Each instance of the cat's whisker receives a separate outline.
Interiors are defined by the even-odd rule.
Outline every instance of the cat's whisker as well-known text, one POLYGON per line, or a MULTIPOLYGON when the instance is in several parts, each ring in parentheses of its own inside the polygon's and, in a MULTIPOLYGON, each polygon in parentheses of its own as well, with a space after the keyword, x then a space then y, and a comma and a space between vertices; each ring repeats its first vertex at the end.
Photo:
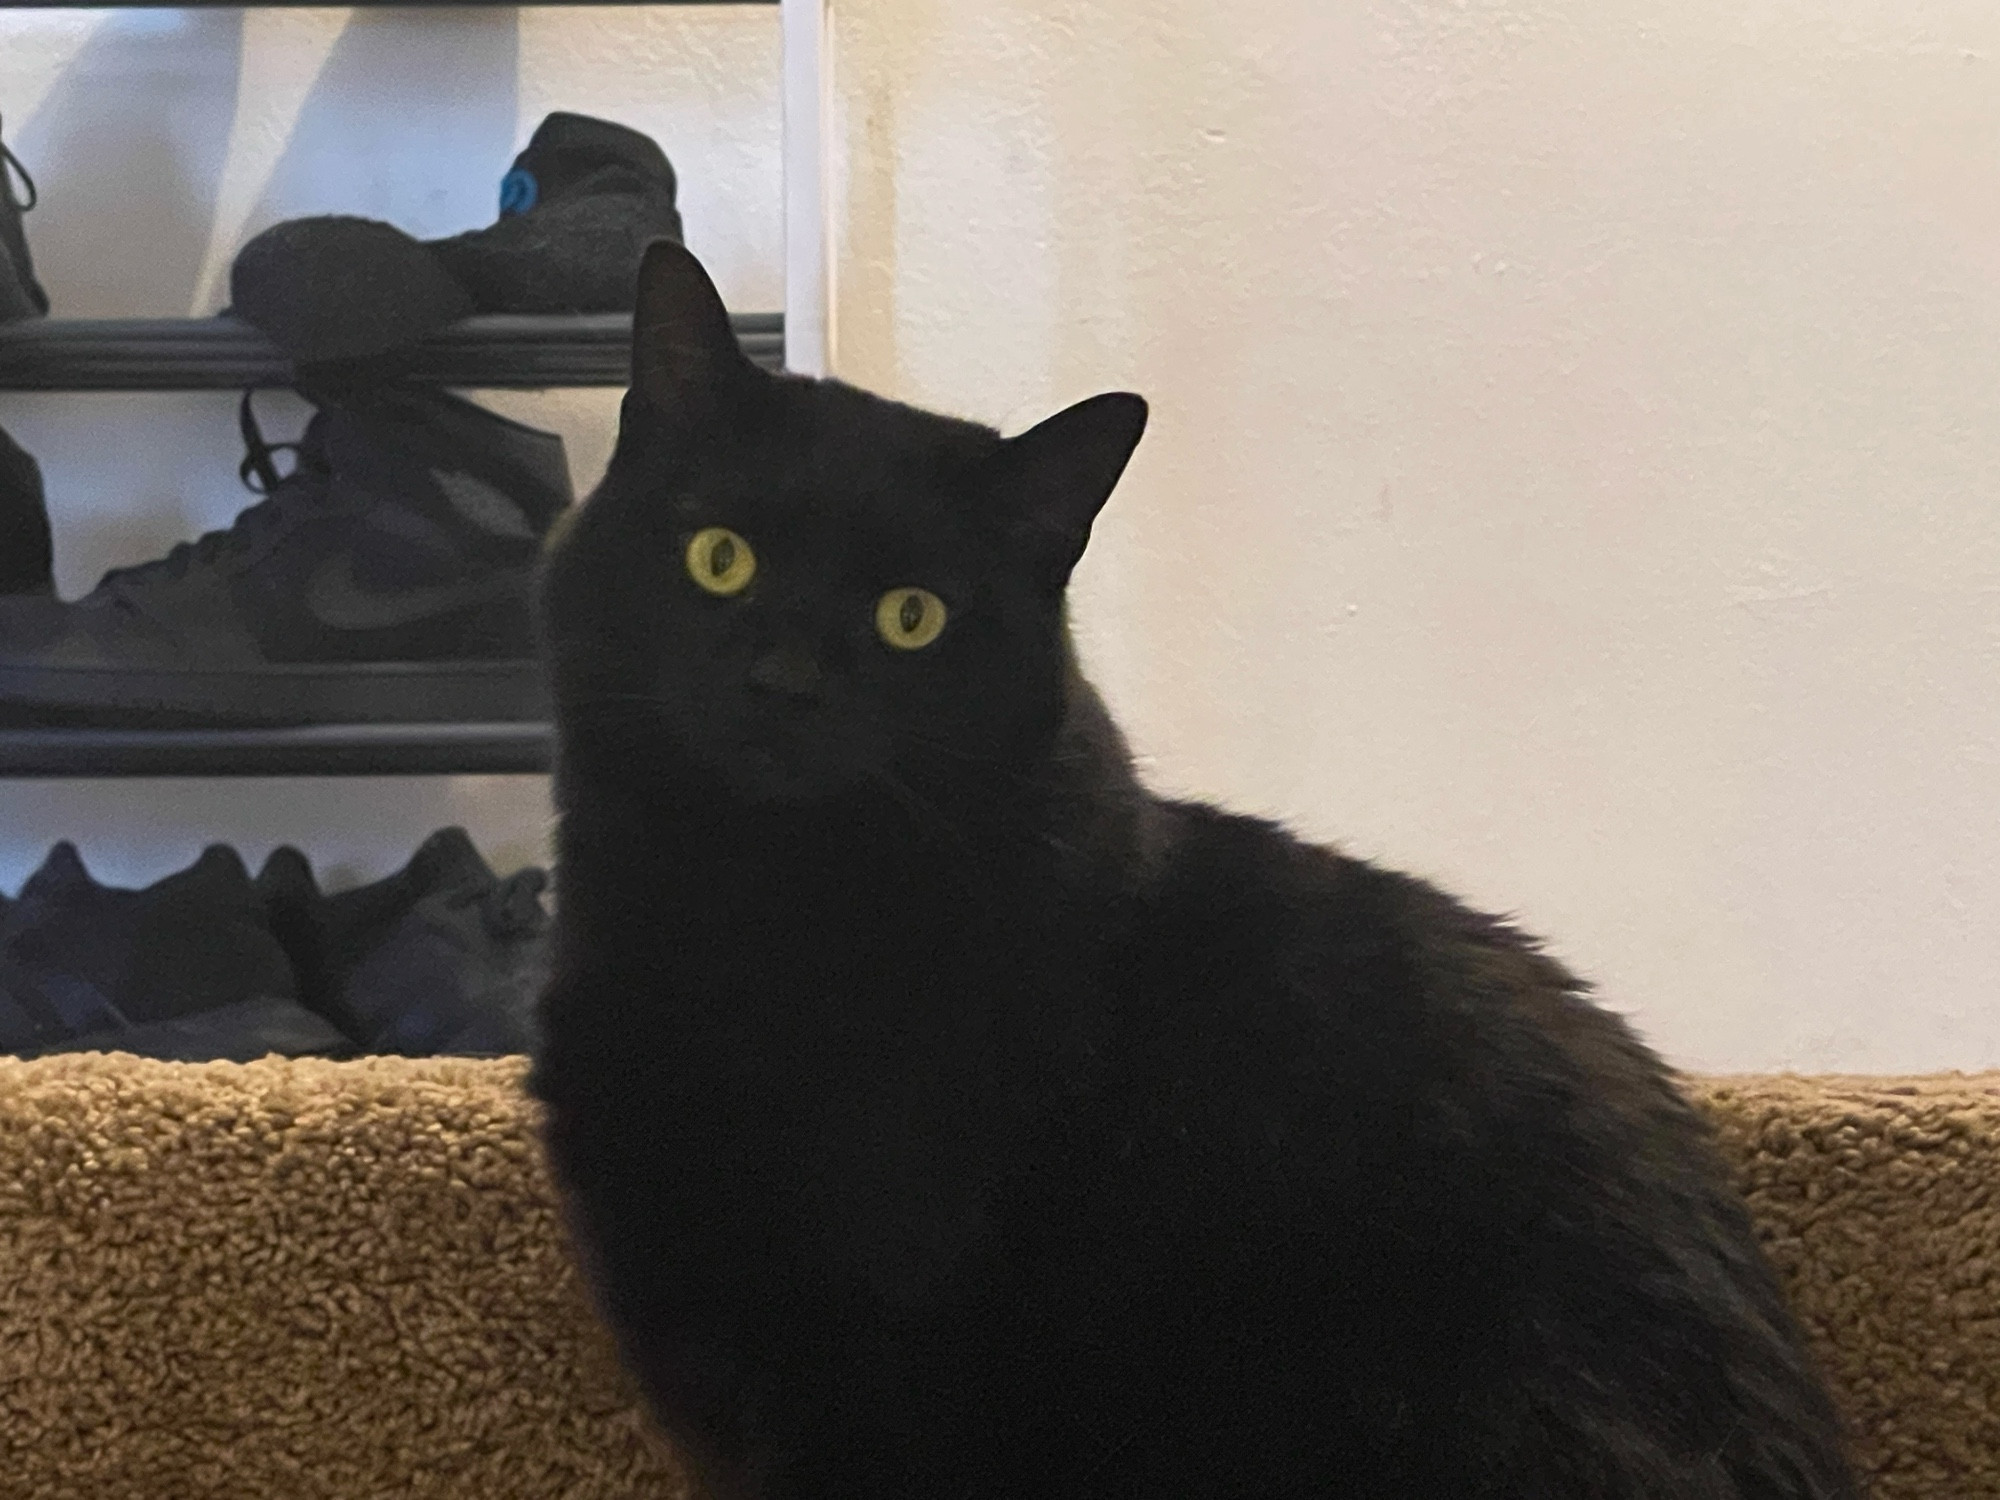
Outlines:
POLYGON ((1047 845, 1059 854, 1071 859, 1078 859, 1082 857, 1076 846, 1052 834, 1044 833, 1043 840, 1047 845))
POLYGON ((937 754, 964 764, 977 766, 990 773, 998 775, 1019 785, 1030 786, 1038 784, 1038 779, 1008 764, 997 757, 984 755, 940 742, 915 731, 902 729, 899 736, 927 752, 937 754))
POLYGON ((921 822, 927 822, 932 828, 945 834, 962 849, 967 847, 963 835, 943 811, 885 768, 876 767, 871 770, 869 778, 897 799, 901 805, 921 822))

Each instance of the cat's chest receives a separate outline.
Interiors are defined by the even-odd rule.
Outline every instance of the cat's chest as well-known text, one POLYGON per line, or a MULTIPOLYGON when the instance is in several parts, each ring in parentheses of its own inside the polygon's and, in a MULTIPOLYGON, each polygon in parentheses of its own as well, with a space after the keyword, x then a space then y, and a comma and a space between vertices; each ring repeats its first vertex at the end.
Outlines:
POLYGON ((837 866, 662 863, 644 878, 572 887, 564 945, 574 959, 546 1005, 538 1087, 554 1106, 578 1158, 614 1155, 626 1163, 605 1195, 604 1213, 671 1202, 676 1224, 710 1226, 700 1235, 671 1237, 687 1255, 820 1266, 895 1305, 920 1300, 965 1274, 991 1245, 994 1186, 1027 1157, 1092 1066, 1090 963, 1050 902, 876 857, 837 866))
POLYGON ((1036 1113, 1021 1079, 995 1059, 990 1026, 973 1015, 884 1002, 884 988, 907 1001, 924 992, 930 970, 886 964, 878 969, 788 975, 779 985, 765 966, 748 987, 716 972, 664 982, 649 1001, 659 1012, 644 1041, 645 1066, 627 1072, 616 1091, 573 1090, 569 1115, 599 1122, 587 1135, 631 1142, 630 1177, 603 1208, 615 1217, 636 1204, 671 1204, 680 1232, 667 1239, 690 1285, 734 1284, 756 1265, 800 1286, 854 1287, 885 1307, 915 1308, 963 1282, 991 1251, 990 1180, 995 1165, 1016 1155, 1036 1113))
POLYGON ((963 1059, 1035 1008, 1035 994, 1077 946, 1061 929, 1061 909, 1015 884, 959 878, 892 847, 837 859, 820 850, 815 860, 776 857, 731 868, 690 858, 663 887, 649 967, 667 983, 673 1008, 690 1027, 729 1031, 754 1022, 773 1049, 785 1044, 888 1066, 900 1059, 933 1070, 963 1059))
POLYGON ((990 924, 971 923, 863 944, 854 930, 830 932, 821 944, 796 931, 759 945, 755 932, 695 924, 620 978, 600 974, 593 984, 639 1005, 644 1023, 598 1055, 616 1059, 619 1087, 602 1091, 578 1074, 564 1090, 570 1112, 639 1143, 637 1197, 677 1203, 687 1218, 725 1231, 684 1245, 692 1255, 773 1256, 860 1285, 888 1305, 913 1307, 976 1274, 993 1250, 995 1189, 1032 1151, 1090 1063, 1090 1040, 1057 1012, 1086 1013, 1058 980, 1052 949, 990 924))
POLYGON ((1062 1024, 1050 1014, 1062 989, 1045 951, 999 943, 975 933, 933 933, 871 947, 833 936, 745 952, 727 947, 691 946, 672 970, 659 975, 650 1002, 665 1093, 727 1107, 731 1103, 831 1148, 845 1143, 858 1153, 880 1143, 883 1158, 894 1156, 896 1139, 921 1134, 978 1138, 1002 1127, 1063 1062, 1062 1024))

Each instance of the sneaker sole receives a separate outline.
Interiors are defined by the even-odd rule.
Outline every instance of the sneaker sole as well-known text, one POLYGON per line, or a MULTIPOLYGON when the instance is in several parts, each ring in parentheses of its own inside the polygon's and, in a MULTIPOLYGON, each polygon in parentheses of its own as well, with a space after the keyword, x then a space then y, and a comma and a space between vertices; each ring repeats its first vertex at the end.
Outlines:
POLYGON ((222 670, 151 670, 35 667, 0 663, 0 721, 15 725, 289 725, 365 723, 540 722, 551 717, 551 705, 539 661, 293 664, 222 670))
POLYGON ((194 1062, 218 1061, 249 1062, 274 1052, 283 1057, 318 1056, 349 1057, 358 1051, 351 1039, 295 999, 256 998, 176 1017, 142 1023, 120 1030, 95 1031, 41 1044, 16 1055, 28 1058, 80 1052, 127 1053, 156 1060, 194 1062))

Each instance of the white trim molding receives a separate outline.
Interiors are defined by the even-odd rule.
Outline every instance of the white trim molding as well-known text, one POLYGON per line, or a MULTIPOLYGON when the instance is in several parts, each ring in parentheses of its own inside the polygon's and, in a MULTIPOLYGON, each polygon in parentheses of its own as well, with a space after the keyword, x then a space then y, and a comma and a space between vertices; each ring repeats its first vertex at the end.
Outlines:
POLYGON ((831 372, 834 350, 831 235, 828 213, 828 153, 831 118, 828 0, 781 0, 783 90, 782 155, 784 186, 785 288, 785 364, 793 372, 821 377, 831 372))

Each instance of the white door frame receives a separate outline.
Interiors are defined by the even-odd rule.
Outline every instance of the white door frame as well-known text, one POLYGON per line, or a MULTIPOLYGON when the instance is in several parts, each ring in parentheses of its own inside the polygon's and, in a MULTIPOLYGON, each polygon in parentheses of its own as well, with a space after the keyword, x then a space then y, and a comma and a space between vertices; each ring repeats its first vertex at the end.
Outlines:
POLYGON ((785 277, 785 365, 794 372, 818 376, 830 373, 834 351, 828 152, 831 141, 829 16, 831 0, 780 0, 783 85, 782 161, 784 201, 785 277))

